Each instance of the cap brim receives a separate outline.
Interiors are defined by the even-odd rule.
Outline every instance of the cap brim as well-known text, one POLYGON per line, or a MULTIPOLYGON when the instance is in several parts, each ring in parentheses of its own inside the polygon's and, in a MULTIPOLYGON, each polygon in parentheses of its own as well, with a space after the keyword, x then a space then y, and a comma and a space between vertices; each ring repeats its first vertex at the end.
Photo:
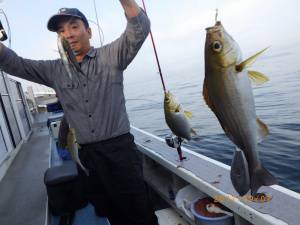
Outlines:
POLYGON ((73 17, 81 19, 81 17, 68 14, 55 14, 57 15, 53 15, 49 20, 47 26, 48 30, 55 32, 58 30, 58 24, 61 19, 67 17, 73 17))

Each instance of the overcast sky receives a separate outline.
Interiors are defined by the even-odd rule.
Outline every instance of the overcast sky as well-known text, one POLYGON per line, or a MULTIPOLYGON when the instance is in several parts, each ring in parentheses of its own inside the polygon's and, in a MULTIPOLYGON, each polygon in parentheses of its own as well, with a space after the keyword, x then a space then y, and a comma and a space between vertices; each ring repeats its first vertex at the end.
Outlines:
MULTIPOLYGON (((300 3, 296 0, 213 0, 208 1, 194 0, 145 0, 162 66, 166 73, 171 73, 175 70, 192 70, 196 67, 203 68, 203 63, 205 35, 205 28, 214 24, 215 8, 219 9, 219 18, 226 29, 240 45, 244 56, 248 56, 267 46, 271 46, 276 50, 286 46, 299 45, 300 41, 300 3)), ((53 59, 58 57, 56 39, 56 34, 47 30, 46 25, 50 16, 54 14, 62 7, 77 7, 91 20, 96 21, 93 0, 3 0, 0 4, 0 8, 4 10, 8 18, 11 29, 12 49, 21 56, 33 59, 53 59)), ((105 36, 105 43, 109 43, 118 37, 125 30, 126 22, 122 8, 118 0, 96 0, 100 24, 105 36)), ((126 73, 130 74, 128 79, 133 80, 142 78, 139 74, 143 71, 143 76, 152 76, 157 70, 149 37, 141 51, 126 73)), ((91 23, 93 33, 92 44, 96 47, 100 46, 97 27, 91 23)), ((3 15, 0 18, 7 31, 7 26, 3 15)), ((137 1, 140 6, 142 1, 137 1)))

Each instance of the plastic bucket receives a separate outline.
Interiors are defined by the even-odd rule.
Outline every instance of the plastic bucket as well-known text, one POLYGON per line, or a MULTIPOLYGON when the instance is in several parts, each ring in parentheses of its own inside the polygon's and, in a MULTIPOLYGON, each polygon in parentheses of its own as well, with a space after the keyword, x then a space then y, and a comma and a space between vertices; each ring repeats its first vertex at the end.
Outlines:
MULTIPOLYGON (((221 214, 221 216, 211 217, 205 216, 199 213, 196 208, 196 205, 209 199, 210 199, 210 203, 215 203, 214 200, 214 199, 208 197, 204 198, 199 198, 192 202, 191 211, 194 216, 195 220, 195 223, 198 225, 234 225, 234 223, 233 216, 232 216, 221 214)), ((206 207, 206 204, 203 204, 203 207, 206 207)), ((205 210, 206 212, 206 208, 202 210, 205 210)))

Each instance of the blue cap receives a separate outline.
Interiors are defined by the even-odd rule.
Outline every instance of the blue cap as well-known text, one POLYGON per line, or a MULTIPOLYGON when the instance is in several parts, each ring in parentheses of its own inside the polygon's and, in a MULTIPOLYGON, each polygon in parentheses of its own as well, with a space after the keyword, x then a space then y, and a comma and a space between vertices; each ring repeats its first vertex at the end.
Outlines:
POLYGON ((83 13, 76 8, 61 8, 58 12, 58 13, 52 16, 49 20, 47 26, 49 30, 55 32, 57 31, 57 27, 58 23, 59 22, 61 18, 68 16, 69 17, 74 17, 82 20, 85 26, 88 27, 89 27, 89 25, 88 21, 83 13))

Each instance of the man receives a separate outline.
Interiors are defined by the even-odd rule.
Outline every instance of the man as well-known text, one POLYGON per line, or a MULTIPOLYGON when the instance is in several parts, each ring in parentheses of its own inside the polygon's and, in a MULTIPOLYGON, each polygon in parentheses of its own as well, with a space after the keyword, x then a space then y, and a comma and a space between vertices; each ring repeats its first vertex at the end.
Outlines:
POLYGON ((48 29, 67 39, 74 53, 83 73, 73 70, 72 79, 70 79, 61 59, 55 60, 40 61, 25 59, 18 56, 11 50, 0 43, 0 68, 9 74, 51 87, 55 90, 64 110, 65 115, 71 127, 75 128, 77 141, 82 146, 79 153, 82 164, 89 170, 89 177, 79 169, 80 178, 84 184, 87 197, 94 206, 96 213, 100 216, 108 217, 111 225, 152 225, 157 224, 157 219, 149 200, 143 178, 141 161, 137 154, 137 150, 133 136, 129 133, 130 127, 125 105, 123 89, 123 72, 136 55, 150 31, 150 22, 145 14, 138 6, 134 0, 120 0, 125 12, 128 22, 125 32, 117 40, 101 48, 94 48, 90 46, 91 30, 85 16, 77 9, 63 8, 55 15, 51 17, 48 23, 48 29))

